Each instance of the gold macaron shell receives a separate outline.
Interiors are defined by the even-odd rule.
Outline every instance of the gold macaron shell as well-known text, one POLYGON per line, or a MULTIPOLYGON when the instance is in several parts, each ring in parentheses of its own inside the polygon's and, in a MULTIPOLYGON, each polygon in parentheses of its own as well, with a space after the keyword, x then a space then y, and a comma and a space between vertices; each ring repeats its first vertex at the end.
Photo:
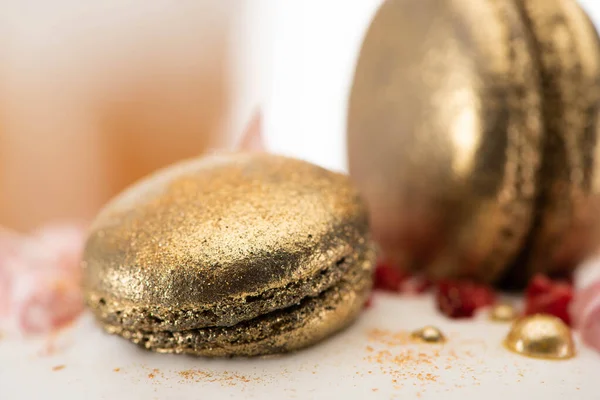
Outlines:
MULTIPOLYGON (((84 282, 86 302, 107 330, 131 338, 142 337, 138 343, 148 346, 154 336, 190 333, 196 330, 232 327, 299 304, 306 298, 324 299, 325 294, 346 286, 358 303, 366 301, 375 256, 369 238, 366 210, 348 178, 302 161, 266 154, 236 154, 215 156, 183 162, 160 171, 128 189, 105 207, 95 220, 84 251, 84 282)), ((355 317, 357 305, 350 301, 344 311, 331 311, 328 317, 314 319, 332 327, 316 330, 314 340, 342 327, 355 317)), ((311 343, 311 332, 304 330, 305 343, 311 343)), ((180 352, 176 346, 167 351, 180 352)), ((277 352, 273 347, 263 352, 277 352)))
POLYGON ((540 157, 541 136, 543 130, 539 74, 533 55, 533 43, 518 7, 512 1, 486 1, 388 0, 379 9, 364 39, 354 77, 349 104, 348 129, 348 152, 350 173, 368 203, 374 234, 386 255, 399 261, 407 268, 424 270, 433 278, 466 276, 486 281, 496 281, 516 255, 523 243, 530 224, 540 157))
POLYGON ((584 228, 592 223, 588 210, 592 194, 592 182, 600 172, 594 163, 594 151, 597 139, 599 102, 600 98, 600 47, 597 32, 588 17, 575 0, 516 0, 524 10, 527 22, 535 37, 541 68, 546 128, 539 186, 538 214, 535 219, 530 245, 523 260, 528 266, 524 269, 519 266, 525 279, 536 273, 557 274, 568 274, 579 262, 585 254, 590 232, 584 228))

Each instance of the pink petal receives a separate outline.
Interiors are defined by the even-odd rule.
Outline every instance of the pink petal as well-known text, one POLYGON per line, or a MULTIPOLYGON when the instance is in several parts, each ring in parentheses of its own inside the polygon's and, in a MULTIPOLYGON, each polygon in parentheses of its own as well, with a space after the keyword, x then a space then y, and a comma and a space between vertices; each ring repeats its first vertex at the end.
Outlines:
POLYGON ((595 296, 586 304, 584 304, 584 309, 578 321, 578 327, 581 337, 586 344, 600 352, 600 291, 598 291, 595 296))
POLYGON ((579 330, 581 336, 585 343, 600 351, 600 280, 598 280, 575 293, 575 297, 571 307, 571 313, 575 327, 579 330))
POLYGON ((262 134, 262 117, 260 112, 257 112, 252 119, 247 127, 245 132, 238 146, 238 150, 256 152, 262 152, 265 150, 265 146, 262 134))
POLYGON ((80 264, 85 237, 85 231, 81 227, 65 225, 66 226, 53 226, 47 227, 36 232, 36 237, 39 242, 40 247, 47 258, 48 262, 52 262, 54 267, 60 270, 64 270, 79 276, 80 274, 80 264))
POLYGON ((10 303, 11 289, 10 291, 11 284, 11 280, 8 271, 0 266, 0 317, 4 317, 8 315, 9 311, 10 303))
POLYGON ((600 281, 597 281, 575 292, 574 298, 570 308, 570 312, 575 326, 577 327, 581 325, 587 313, 590 312, 590 306, 594 303, 596 298, 600 296, 600 281))
POLYGON ((69 323, 79 315, 82 310, 82 296, 80 284, 81 275, 80 264, 84 241, 84 229, 74 225, 54 225, 44 227, 36 231, 31 235, 21 237, 17 240, 12 240, 9 247, 4 240, 4 249, 10 248, 2 254, 0 269, 0 316, 12 318, 24 333, 41 333, 57 329, 69 323))
POLYGON ((58 329, 68 324, 78 316, 83 308, 82 294, 79 285, 67 277, 46 278, 36 280, 37 285, 33 287, 31 292, 23 300, 19 305, 18 314, 19 327, 26 333, 43 333, 58 329))

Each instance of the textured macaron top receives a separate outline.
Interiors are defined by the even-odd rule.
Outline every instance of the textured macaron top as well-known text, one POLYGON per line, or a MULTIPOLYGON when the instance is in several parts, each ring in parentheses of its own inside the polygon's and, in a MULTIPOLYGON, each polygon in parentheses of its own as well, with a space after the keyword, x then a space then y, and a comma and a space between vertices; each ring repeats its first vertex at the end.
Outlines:
POLYGON ((131 187, 104 208, 93 223, 84 254, 84 279, 87 301, 107 320, 121 319, 118 323, 148 329, 186 329, 217 325, 232 325, 273 310, 289 306, 308 296, 314 296, 338 282, 360 252, 368 247, 368 226, 365 208, 347 177, 298 160, 272 155, 237 154, 215 156, 183 162, 158 172, 131 187))

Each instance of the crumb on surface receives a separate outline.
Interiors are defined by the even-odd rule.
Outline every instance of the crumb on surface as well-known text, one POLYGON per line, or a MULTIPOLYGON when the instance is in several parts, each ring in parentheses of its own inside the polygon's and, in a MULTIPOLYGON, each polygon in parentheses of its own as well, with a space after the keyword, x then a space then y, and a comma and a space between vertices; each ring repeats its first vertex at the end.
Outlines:
POLYGON ((200 383, 201 382, 218 383, 222 386, 234 386, 241 383, 258 382, 262 381, 260 377, 255 377, 228 371, 220 372, 215 372, 206 370, 193 369, 178 371, 177 373, 182 379, 179 383, 188 382, 200 383))
MULTIPOLYGON (((396 390, 400 390, 405 386, 399 383, 404 382, 416 388, 424 396, 425 390, 433 386, 448 385, 455 382, 443 382, 439 371, 455 369, 469 386, 479 386, 480 384, 475 368, 457 363, 457 361, 476 358, 476 354, 468 349, 462 350, 451 347, 453 343, 461 340, 458 336, 449 344, 443 345, 419 342, 413 339, 409 331, 392 331, 380 329, 374 329, 367 332, 367 339, 368 343, 365 347, 364 359, 370 364, 379 368, 380 373, 389 377, 391 386, 396 390)), ((364 377, 367 371, 356 373, 364 377)), ((458 388, 466 387, 462 384, 454 386, 458 388)))
POLYGON ((116 372, 120 372, 121 369, 119 368, 114 368, 113 371, 116 372))
POLYGON ((58 365, 53 367, 52 366, 52 371, 58 371, 62 370, 67 366, 63 365, 58 365))
POLYGON ((53 355, 57 353, 57 347, 56 343, 55 338, 54 336, 50 336, 46 342, 43 348, 38 351, 38 356, 41 357, 48 357, 53 355))

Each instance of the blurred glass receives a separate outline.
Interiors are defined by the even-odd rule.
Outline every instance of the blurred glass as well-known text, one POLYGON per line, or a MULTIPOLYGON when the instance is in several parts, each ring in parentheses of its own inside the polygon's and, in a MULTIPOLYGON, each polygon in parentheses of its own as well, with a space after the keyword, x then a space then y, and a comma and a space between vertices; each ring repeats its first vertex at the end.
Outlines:
POLYGON ((127 185, 154 170, 180 159, 198 155, 210 148, 227 145, 244 120, 248 120, 256 107, 256 70, 260 68, 254 49, 260 47, 260 32, 250 30, 265 22, 265 15, 259 15, 251 1, 219 0, 184 1, 118 1, 84 2, 72 0, 34 1, 4 0, 0 4, 0 224, 23 231, 56 219, 76 219, 89 220, 104 203, 127 185))

